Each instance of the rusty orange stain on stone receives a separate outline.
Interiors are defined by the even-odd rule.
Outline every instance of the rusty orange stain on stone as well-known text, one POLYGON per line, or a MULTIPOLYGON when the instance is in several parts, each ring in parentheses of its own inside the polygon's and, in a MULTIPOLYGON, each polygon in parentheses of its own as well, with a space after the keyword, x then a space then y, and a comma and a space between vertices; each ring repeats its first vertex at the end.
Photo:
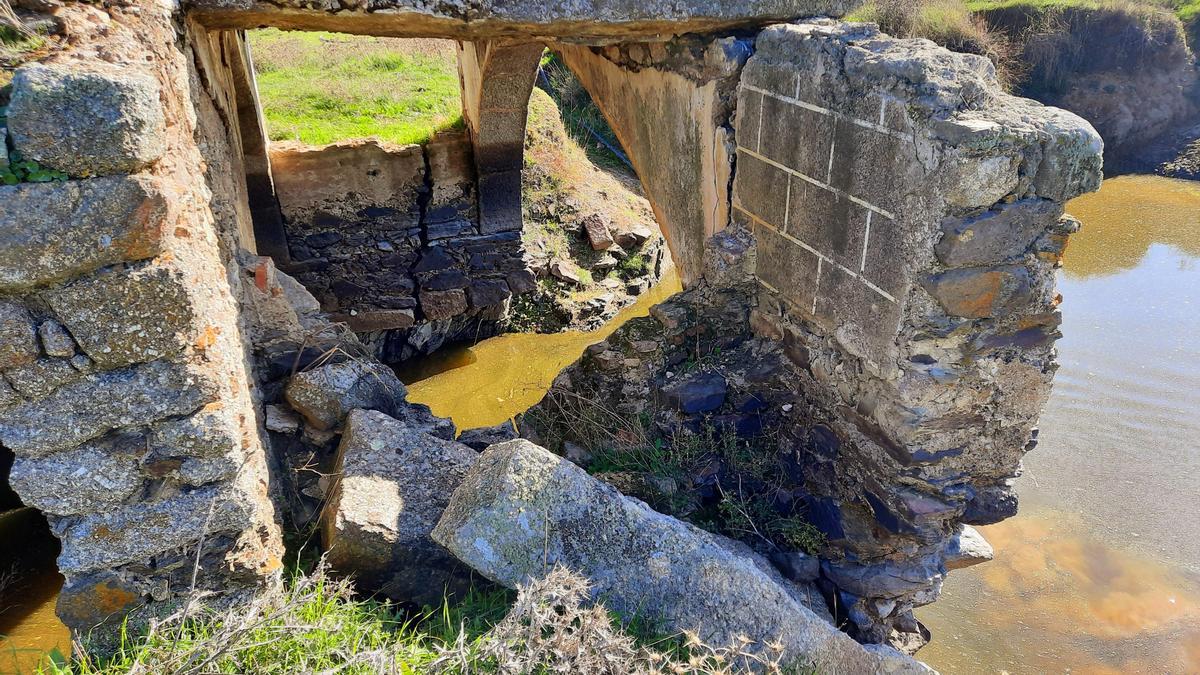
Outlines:
POLYGON ((216 341, 217 337, 221 332, 220 326, 207 325, 195 343, 195 348, 199 351, 207 351, 216 341))
POLYGON ((963 297, 955 312, 963 316, 972 317, 982 317, 991 315, 993 306, 1000 291, 1003 280, 1003 274, 996 272, 989 272, 980 275, 972 282, 963 285, 960 291, 963 297))
POLYGON ((106 616, 118 613, 138 601, 138 596, 129 590, 112 585, 111 582, 100 582, 93 587, 90 599, 99 613, 106 616))
POLYGON ((258 290, 265 293, 269 291, 272 262, 270 258, 260 258, 255 268, 255 285, 258 290))

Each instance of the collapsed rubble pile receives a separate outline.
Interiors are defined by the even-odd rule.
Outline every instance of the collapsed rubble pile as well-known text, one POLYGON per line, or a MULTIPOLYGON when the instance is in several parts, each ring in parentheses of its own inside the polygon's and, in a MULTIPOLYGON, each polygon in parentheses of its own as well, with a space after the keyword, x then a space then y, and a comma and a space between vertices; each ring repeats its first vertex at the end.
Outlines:
MULTIPOLYGON (((740 541, 696 527, 616 489, 612 474, 595 477, 570 460, 517 437, 512 424, 457 433, 452 424, 405 400, 406 390, 391 371, 372 360, 350 334, 309 329, 305 348, 283 339, 274 346, 280 379, 268 389, 268 427, 276 447, 287 448, 293 523, 301 529, 319 519, 322 546, 336 572, 353 575, 360 587, 404 603, 436 605, 485 579, 513 588, 528 584, 561 565, 588 580, 594 597, 624 616, 655 620, 666 635, 693 630, 708 644, 734 644, 744 636, 762 649, 781 648, 786 661, 838 672, 924 672, 923 666, 885 645, 860 645, 839 629, 816 583, 818 573, 796 571, 817 559, 800 552, 768 558, 740 541)), ((706 393, 683 377, 669 389, 667 403, 698 418, 723 405, 724 394, 706 393)), ((683 327, 675 303, 656 307, 654 322, 665 336, 683 327)), ((744 305, 727 305, 726 319, 745 322, 744 305)), ((626 400, 647 407, 646 390, 626 392, 626 400)), ((713 291, 703 284, 699 293, 725 294, 734 302, 736 285, 713 291)), ((643 338, 656 329, 642 325, 633 327, 643 338)))

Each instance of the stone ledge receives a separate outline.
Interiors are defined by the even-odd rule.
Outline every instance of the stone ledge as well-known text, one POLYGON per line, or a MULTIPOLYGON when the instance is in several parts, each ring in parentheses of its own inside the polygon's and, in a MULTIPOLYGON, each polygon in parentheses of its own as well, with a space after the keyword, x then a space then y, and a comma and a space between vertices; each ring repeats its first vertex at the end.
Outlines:
POLYGON ((138 366, 91 375, 80 381, 61 387, 46 399, 21 404, 0 413, 0 441, 19 457, 39 457, 78 445, 114 429, 145 424, 171 416, 187 414, 218 398, 219 386, 185 364, 157 361, 138 366))
POLYGON ((484 0, 470 3, 459 0, 434 5, 416 0, 386 0, 372 3, 370 12, 359 9, 366 3, 335 0, 315 9, 302 0, 190 0, 189 13, 210 29, 254 28, 266 25, 289 29, 324 30, 397 37, 434 37, 473 40, 522 36, 529 38, 570 38, 582 41, 623 42, 639 39, 660 40, 663 36, 710 31, 725 28, 761 26, 770 23, 817 15, 841 16, 852 4, 841 0, 747 0, 737 3, 720 0, 632 0, 565 2, 554 0, 484 0))

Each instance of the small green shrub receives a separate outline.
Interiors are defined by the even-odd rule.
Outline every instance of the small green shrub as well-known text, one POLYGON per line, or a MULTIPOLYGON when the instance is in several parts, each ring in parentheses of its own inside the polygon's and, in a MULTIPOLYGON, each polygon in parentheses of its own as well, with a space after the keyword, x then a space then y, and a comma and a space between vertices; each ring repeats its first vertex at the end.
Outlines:
POLYGON ((644 276, 649 270, 650 266, 650 262, 644 254, 639 253, 630 256, 620 262, 617 269, 622 277, 629 279, 644 276))
POLYGON ((825 535, 816 526, 804 519, 793 516, 772 521, 769 528, 771 532, 781 539, 788 548, 805 552, 810 555, 817 555, 827 543, 825 535))
POLYGON ((19 152, 13 150, 9 155, 9 164, 7 168, 0 169, 0 184, 7 185, 13 185, 24 182, 41 183, 67 180, 68 176, 65 172, 43 167, 37 161, 23 159, 19 152))

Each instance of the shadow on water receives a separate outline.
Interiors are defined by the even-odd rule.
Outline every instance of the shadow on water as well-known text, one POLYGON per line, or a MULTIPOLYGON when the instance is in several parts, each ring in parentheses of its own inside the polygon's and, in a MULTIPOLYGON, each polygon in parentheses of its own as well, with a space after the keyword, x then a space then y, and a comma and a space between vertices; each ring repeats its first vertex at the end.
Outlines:
POLYGON ((415 358, 397 365, 395 369, 398 376, 404 384, 408 385, 428 379, 445 372, 468 366, 478 362, 479 358, 471 346, 452 346, 440 350, 431 355, 419 358, 415 358))

